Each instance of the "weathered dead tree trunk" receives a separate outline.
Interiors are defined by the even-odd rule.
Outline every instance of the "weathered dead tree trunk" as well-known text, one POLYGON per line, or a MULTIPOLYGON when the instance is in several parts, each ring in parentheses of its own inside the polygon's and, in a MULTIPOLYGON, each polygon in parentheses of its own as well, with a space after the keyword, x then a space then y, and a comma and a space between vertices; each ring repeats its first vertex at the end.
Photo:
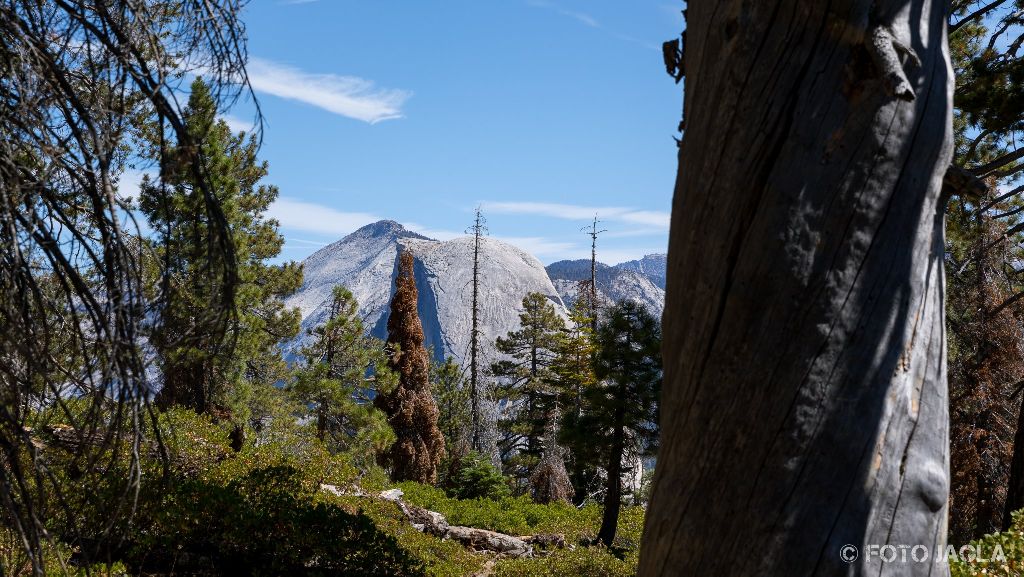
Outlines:
POLYGON ((516 536, 479 528, 450 525, 442 514, 409 504, 402 499, 403 493, 400 489, 385 490, 375 496, 364 493, 358 489, 353 492, 343 492, 336 485, 321 485, 321 490, 339 496, 346 495, 369 498, 380 498, 395 504, 416 530, 444 539, 451 539, 474 551, 487 551, 507 557, 531 557, 535 555, 534 546, 550 548, 566 548, 565 536, 561 534, 539 534, 523 536, 516 536))
POLYGON ((665 383, 661 408, 662 437, 652 502, 647 513, 639 575, 931 575, 949 571, 931 560, 945 544, 948 483, 948 430, 943 297, 943 208, 939 190, 951 155, 951 78, 946 41, 945 0, 741 1, 690 0, 685 48, 685 125, 672 214, 664 334, 665 383), (869 546, 926 546, 929 561, 882 563, 869 546), (849 564, 840 555, 847 543, 859 547, 860 555, 849 564))

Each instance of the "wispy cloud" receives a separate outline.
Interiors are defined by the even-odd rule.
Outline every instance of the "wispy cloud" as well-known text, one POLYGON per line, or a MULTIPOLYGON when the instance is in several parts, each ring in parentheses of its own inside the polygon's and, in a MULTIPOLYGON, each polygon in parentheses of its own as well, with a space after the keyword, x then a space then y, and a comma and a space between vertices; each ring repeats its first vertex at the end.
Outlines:
POLYGON ((443 241, 449 240, 463 236, 466 236, 466 233, 442 229, 435 229, 418 223, 410 222, 403 224, 407 229, 430 238, 443 241))
POLYGON ((567 17, 572 18, 590 27, 597 28, 602 27, 596 19, 585 13, 577 11, 566 9, 556 4, 543 0, 529 0, 528 3, 533 6, 538 7, 545 8, 567 17))
POLYGON ((640 210, 636 211, 629 211, 617 216, 623 221, 655 227, 668 229, 670 222, 670 213, 658 211, 647 211, 640 210))
POLYGON ((292 244, 296 244, 302 247, 320 247, 325 246, 329 243, 318 241, 303 239, 290 236, 285 237, 286 242, 292 244))
POLYGON ((258 58, 251 58, 247 70, 250 82, 254 90, 283 98, 304 102, 336 114, 370 123, 403 117, 402 107, 412 93, 404 90, 377 88, 372 81, 357 77, 305 72, 299 69, 258 58))
POLYGON ((118 178, 117 189, 118 195, 134 202, 139 198, 140 186, 144 176, 148 175, 151 179, 155 176, 152 171, 143 171, 132 169, 125 169, 118 178))
POLYGON ((232 132, 236 133, 241 132, 252 133, 254 130, 253 122, 243 120, 231 115, 223 115, 221 118, 228 126, 232 132))
POLYGON ((554 203, 528 202, 487 202, 482 204, 485 211, 501 214, 518 214, 542 216, 567 220, 583 221, 592 219, 595 215, 602 220, 614 220, 667 230, 669 224, 670 216, 668 212, 641 210, 624 207, 607 206, 603 207, 586 206, 554 203))
POLYGON ((344 212, 322 205, 303 201, 288 197, 279 197, 271 206, 268 211, 268 216, 277 220, 282 228, 288 231, 306 232, 326 235, 339 238, 352 232, 362 226, 382 219, 374 214, 358 212, 344 212))
POLYGON ((565 8, 558 4, 545 0, 526 0, 529 5, 549 10, 553 12, 572 19, 589 27, 601 30, 610 35, 620 40, 637 44, 649 49, 656 50, 660 49, 655 44, 608 28, 602 25, 597 19, 586 13, 565 8))

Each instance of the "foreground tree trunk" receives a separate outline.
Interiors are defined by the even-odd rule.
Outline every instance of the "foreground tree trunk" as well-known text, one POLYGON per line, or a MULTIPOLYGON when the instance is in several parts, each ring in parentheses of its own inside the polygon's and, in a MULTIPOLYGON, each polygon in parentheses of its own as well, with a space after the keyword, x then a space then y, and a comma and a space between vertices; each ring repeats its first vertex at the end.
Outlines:
POLYGON ((948 481, 948 431, 943 298, 942 178, 951 156, 951 79, 946 42, 945 0, 731 1, 690 0, 685 50, 686 122, 672 215, 663 347, 665 383, 661 409, 662 442, 641 552, 640 575, 929 575, 948 571, 931 560, 945 546, 948 481), (884 562, 871 549, 887 545, 928 548, 928 562, 884 562), (841 558, 847 543, 860 549, 851 563, 841 558))
POLYGON ((622 461, 624 454, 625 439, 623 409, 616 410, 609 461, 607 465, 607 477, 606 492, 603 503, 603 511, 602 522, 597 539, 607 547, 612 546, 617 530, 618 517, 621 509, 622 495, 622 461))

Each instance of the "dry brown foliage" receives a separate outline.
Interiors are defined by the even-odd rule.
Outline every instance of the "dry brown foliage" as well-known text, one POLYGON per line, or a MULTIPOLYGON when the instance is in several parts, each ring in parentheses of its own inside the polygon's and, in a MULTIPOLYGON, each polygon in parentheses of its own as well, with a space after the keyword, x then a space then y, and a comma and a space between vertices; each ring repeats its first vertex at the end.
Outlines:
POLYGON ((424 345, 424 334, 417 310, 418 291, 415 283, 413 255, 404 250, 400 257, 395 293, 392 299, 388 324, 388 343, 392 348, 390 368, 399 375, 398 385, 392 390, 379 392, 374 402, 386 415, 398 439, 381 457, 382 464, 391 468, 391 478, 396 481, 408 480, 431 484, 436 481, 436 470, 444 454, 444 438, 437 424, 438 412, 429 384, 429 357, 424 345))

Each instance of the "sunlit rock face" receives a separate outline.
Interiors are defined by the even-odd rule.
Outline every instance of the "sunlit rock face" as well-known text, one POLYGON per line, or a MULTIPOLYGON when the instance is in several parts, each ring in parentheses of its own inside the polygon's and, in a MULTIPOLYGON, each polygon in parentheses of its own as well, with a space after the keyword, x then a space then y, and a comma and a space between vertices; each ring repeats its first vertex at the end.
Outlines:
MULTIPOLYGON (((426 346, 433 347, 435 356, 451 356, 461 362, 469 356, 474 241, 471 236, 445 241, 433 240, 408 230, 395 221, 381 221, 366 226, 319 250, 304 261, 304 284, 285 304, 299 308, 302 315, 303 334, 289 346, 291 353, 306 339, 307 330, 326 321, 333 287, 340 284, 350 289, 359 303, 359 311, 372 335, 386 338, 386 326, 400 248, 413 251, 418 292, 418 308, 425 335, 426 346)), ((562 300, 540 261, 522 249, 491 238, 482 238, 481 245, 479 279, 480 327, 485 362, 496 338, 518 329, 522 298, 530 291, 547 295, 558 311, 564 313, 562 300)))
MULTIPOLYGON (((664 307, 665 255, 648 255, 641 259, 611 266, 599 262, 596 267, 597 287, 600 300, 606 305, 623 300, 635 301, 646 307, 655 317, 660 319, 664 307)), ((591 263, 589 259, 558 261, 547 266, 546 270, 566 306, 570 306, 575 302, 579 288, 579 281, 591 279, 591 263)))

